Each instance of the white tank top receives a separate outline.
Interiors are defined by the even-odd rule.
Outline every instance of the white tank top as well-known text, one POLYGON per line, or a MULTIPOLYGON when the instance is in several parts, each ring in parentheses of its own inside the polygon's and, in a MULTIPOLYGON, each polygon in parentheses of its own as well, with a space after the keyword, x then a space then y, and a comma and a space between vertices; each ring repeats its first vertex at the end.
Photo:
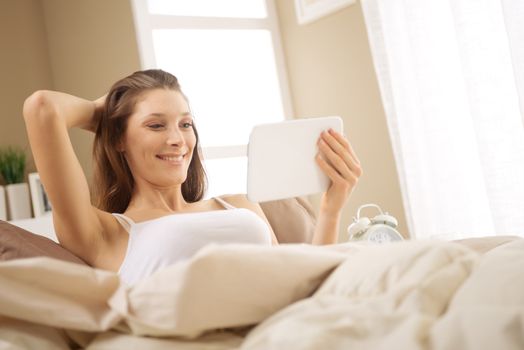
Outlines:
POLYGON ((244 208, 236 208, 219 198, 214 198, 227 209, 202 212, 182 213, 169 215, 162 217, 137 223, 123 214, 113 214, 129 234, 129 239, 126 254, 118 272, 123 282, 132 285, 162 268, 193 256, 196 252, 206 245, 212 243, 241 243, 271 245, 271 236, 269 228, 265 221, 252 211, 244 208))

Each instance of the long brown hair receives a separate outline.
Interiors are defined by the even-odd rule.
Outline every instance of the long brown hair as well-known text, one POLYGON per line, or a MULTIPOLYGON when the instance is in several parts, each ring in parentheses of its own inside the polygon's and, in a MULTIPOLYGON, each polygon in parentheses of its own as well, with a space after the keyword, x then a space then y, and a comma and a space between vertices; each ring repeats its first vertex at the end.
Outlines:
MULTIPOLYGON (((139 95, 146 91, 157 89, 166 89, 178 91, 185 97, 181 90, 178 80, 174 75, 159 69, 138 71, 116 82, 111 88, 106 98, 105 105, 97 127, 93 148, 94 170, 94 191, 95 205, 100 209, 108 212, 123 213, 129 205, 134 187, 134 179, 123 153, 118 151, 118 144, 123 138, 127 125, 128 118, 132 114, 139 95)), ((187 202, 195 202, 201 200, 204 194, 207 183, 206 175, 202 164, 198 133, 193 123, 193 128, 196 138, 196 144, 188 170, 186 181, 182 185, 182 195, 187 202)))

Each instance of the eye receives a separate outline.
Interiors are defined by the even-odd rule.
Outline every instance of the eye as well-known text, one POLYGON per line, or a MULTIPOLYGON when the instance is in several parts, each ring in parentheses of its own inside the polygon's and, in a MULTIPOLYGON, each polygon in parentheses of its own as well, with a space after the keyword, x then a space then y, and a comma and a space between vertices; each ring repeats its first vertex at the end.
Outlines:
POLYGON ((182 126, 184 129, 188 129, 193 127, 193 124, 189 122, 184 122, 183 124, 182 122, 182 126))
POLYGON ((148 125, 149 128, 154 130, 158 130, 163 127, 163 124, 154 123, 156 124, 152 124, 148 125))

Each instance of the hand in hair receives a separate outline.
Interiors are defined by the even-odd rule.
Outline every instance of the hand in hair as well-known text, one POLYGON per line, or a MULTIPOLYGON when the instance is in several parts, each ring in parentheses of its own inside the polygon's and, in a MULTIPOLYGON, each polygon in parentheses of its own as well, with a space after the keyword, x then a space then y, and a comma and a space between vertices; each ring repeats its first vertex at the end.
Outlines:
POLYGON ((106 94, 93 101, 94 107, 94 112, 92 117, 87 124, 81 125, 80 128, 95 133, 103 110, 107 94, 106 94))

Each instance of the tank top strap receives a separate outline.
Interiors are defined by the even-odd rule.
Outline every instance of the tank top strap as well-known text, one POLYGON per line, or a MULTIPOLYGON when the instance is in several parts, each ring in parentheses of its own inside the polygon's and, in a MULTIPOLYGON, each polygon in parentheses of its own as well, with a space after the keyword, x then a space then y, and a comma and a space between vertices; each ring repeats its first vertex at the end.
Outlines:
POLYGON ((222 198, 218 197, 214 197, 215 200, 221 204, 224 208, 229 210, 232 209, 236 209, 236 207, 235 207, 224 200, 222 198))
POLYGON ((116 213, 111 213, 124 228, 129 234, 130 231, 132 226, 135 225, 134 221, 130 218, 122 214, 116 213))

